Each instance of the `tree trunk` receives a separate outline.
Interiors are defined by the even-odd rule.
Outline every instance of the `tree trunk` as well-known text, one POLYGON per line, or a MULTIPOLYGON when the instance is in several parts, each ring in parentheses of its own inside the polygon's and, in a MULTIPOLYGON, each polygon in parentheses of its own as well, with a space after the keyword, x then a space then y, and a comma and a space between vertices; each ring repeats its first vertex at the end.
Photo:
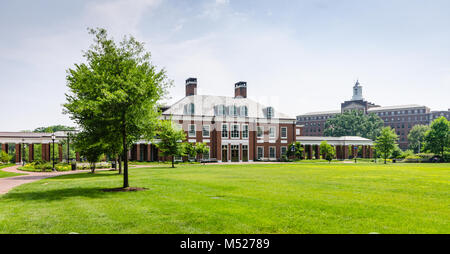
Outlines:
POLYGON ((95 172, 95 162, 93 163, 91 163, 91 173, 94 174, 95 172))
POLYGON ((174 163, 174 156, 172 154, 172 168, 175 168, 174 163))
POLYGON ((125 188, 129 187, 128 176, 128 157, 127 153, 128 153, 126 137, 126 122, 125 113, 123 113, 122 116, 123 125, 122 128, 123 149, 124 168, 124 175, 123 188, 125 188))
POLYGON ((118 162, 119 166, 118 164, 118 170, 119 172, 117 173, 121 174, 122 172, 122 163, 121 156, 123 156, 119 154, 118 158, 118 162))

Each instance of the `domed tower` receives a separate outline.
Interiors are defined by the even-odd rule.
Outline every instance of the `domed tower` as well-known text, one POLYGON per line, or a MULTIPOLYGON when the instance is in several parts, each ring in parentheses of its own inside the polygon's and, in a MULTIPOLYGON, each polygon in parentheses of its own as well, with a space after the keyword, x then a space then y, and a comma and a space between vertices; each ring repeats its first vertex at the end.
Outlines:
POLYGON ((352 101, 363 100, 364 100, 363 96, 362 95, 362 87, 359 82, 359 80, 357 80, 353 88, 353 94, 352 101))

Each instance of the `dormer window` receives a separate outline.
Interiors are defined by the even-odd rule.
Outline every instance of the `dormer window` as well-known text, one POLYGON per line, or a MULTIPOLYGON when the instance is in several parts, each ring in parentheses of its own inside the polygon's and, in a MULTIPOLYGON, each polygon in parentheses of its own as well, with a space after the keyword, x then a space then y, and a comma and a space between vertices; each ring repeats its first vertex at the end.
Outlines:
POLYGON ((241 106, 240 111, 241 118, 242 117, 247 117, 248 115, 248 110, 247 106, 241 106))
POLYGON ((216 115, 219 116, 224 116, 226 113, 225 106, 223 105, 218 105, 216 108, 216 115))
POLYGON ((267 107, 266 110, 266 118, 270 118, 269 119, 274 117, 274 111, 273 107, 267 107))
POLYGON ((185 107, 185 111, 187 115, 194 115, 195 113, 195 107, 194 103, 189 103, 191 104, 187 104, 185 107))
POLYGON ((232 116, 237 116, 238 114, 238 110, 237 106, 233 105, 234 106, 230 106, 229 109, 229 115, 232 116))

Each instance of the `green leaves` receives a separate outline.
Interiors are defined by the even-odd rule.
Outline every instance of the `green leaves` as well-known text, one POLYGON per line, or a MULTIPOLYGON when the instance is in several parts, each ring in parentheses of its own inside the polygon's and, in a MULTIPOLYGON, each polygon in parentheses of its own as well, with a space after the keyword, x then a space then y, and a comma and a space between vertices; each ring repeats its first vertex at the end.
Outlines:
POLYGON ((432 152, 437 154, 441 154, 441 156, 444 156, 444 150, 450 146, 450 122, 444 117, 439 117, 433 121, 429 130, 425 134, 426 149, 432 152))
POLYGON ((383 126, 383 122, 381 118, 376 115, 372 113, 367 115, 361 112, 355 111, 351 111, 349 112, 345 112, 327 120, 325 124, 325 128, 324 135, 327 136, 339 137, 342 136, 359 136, 375 140, 383 126))
POLYGON ((389 127, 386 127, 382 128, 380 136, 376 139, 375 146, 376 150, 380 153, 385 160, 386 164, 386 160, 396 147, 397 145, 398 137, 396 133, 395 134, 395 130, 388 126, 389 127))

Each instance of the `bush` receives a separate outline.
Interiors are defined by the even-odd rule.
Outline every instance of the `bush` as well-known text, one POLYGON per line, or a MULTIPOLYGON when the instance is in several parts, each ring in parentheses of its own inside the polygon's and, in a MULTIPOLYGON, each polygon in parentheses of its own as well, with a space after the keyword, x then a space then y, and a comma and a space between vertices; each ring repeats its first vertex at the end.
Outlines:
POLYGON ((9 163, 12 158, 13 157, 9 155, 4 151, 2 151, 0 155, 0 161, 4 163, 9 163))

